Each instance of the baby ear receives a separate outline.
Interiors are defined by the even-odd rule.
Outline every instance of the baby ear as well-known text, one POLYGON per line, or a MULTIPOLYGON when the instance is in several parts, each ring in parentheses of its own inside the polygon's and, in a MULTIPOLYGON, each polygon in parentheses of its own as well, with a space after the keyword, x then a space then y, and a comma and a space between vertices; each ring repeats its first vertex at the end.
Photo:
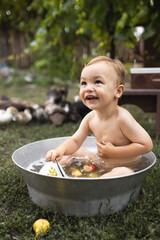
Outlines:
POLYGON ((120 84, 122 85, 120 85, 116 88, 116 92, 115 95, 117 99, 118 97, 118 99, 122 96, 124 89, 124 85, 120 84))

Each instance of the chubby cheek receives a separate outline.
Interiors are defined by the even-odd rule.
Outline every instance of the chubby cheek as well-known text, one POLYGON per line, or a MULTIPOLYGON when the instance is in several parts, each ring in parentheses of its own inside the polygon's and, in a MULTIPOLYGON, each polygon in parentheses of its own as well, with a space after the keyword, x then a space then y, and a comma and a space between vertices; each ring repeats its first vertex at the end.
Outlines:
POLYGON ((80 97, 83 102, 84 99, 84 93, 83 89, 80 89, 79 94, 80 97))

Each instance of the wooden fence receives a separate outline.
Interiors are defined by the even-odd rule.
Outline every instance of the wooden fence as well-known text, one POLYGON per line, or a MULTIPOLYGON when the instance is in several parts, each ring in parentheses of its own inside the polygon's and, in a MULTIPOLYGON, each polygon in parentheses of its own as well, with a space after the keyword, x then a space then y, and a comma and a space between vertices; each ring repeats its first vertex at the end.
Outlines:
POLYGON ((34 56, 31 54, 26 54, 23 50, 27 47, 27 43, 25 37, 25 33, 19 32, 18 31, 10 32, 0 30, 0 62, 11 63, 15 66, 19 68, 26 68, 30 66, 33 62, 34 60, 34 56))

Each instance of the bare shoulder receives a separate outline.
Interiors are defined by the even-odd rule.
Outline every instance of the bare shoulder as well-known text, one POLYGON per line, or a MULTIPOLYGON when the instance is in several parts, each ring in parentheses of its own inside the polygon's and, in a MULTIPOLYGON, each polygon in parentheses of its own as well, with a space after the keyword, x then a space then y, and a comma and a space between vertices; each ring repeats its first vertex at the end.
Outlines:
POLYGON ((130 112, 124 108, 119 106, 118 109, 118 120, 120 121, 124 121, 125 119, 125 121, 129 120, 134 119, 130 112))
POLYGON ((118 120, 119 126, 124 136, 125 136, 133 143, 138 143, 144 146, 145 148, 145 152, 148 152, 152 150, 153 146, 152 140, 147 132, 134 118, 127 110, 121 107, 119 107, 118 110, 118 120))
POLYGON ((85 120, 90 121, 95 117, 95 111, 94 110, 90 112, 84 117, 85 120))
POLYGON ((92 111, 90 112, 82 119, 81 124, 82 125, 86 124, 85 125, 87 124, 88 126, 90 122, 94 117, 94 112, 92 111))
POLYGON ((143 141, 148 139, 149 142, 151 140, 148 134, 144 128, 137 122, 131 114, 130 112, 125 109, 121 107, 119 107, 118 112, 118 120, 119 126, 124 135, 128 137, 131 141, 138 141, 138 139, 143 139, 143 141))
POLYGON ((126 130, 127 132, 128 128, 132 129, 134 128, 135 130, 135 126, 137 129, 137 127, 142 128, 139 124, 134 118, 130 112, 124 108, 123 107, 119 107, 118 110, 118 115, 117 119, 121 129, 126 130))

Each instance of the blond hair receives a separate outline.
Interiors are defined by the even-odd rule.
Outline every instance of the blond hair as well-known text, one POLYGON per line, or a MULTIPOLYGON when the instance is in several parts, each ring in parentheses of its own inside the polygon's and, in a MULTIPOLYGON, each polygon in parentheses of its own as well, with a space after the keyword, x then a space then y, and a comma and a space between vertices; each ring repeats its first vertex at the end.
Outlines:
POLYGON ((99 56, 94 58, 86 64, 85 67, 89 66, 98 62, 104 62, 108 64, 112 64, 111 65, 114 69, 116 73, 118 78, 117 79, 117 84, 123 84, 124 86, 126 73, 125 68, 121 61, 117 59, 112 59, 105 56, 99 56))

